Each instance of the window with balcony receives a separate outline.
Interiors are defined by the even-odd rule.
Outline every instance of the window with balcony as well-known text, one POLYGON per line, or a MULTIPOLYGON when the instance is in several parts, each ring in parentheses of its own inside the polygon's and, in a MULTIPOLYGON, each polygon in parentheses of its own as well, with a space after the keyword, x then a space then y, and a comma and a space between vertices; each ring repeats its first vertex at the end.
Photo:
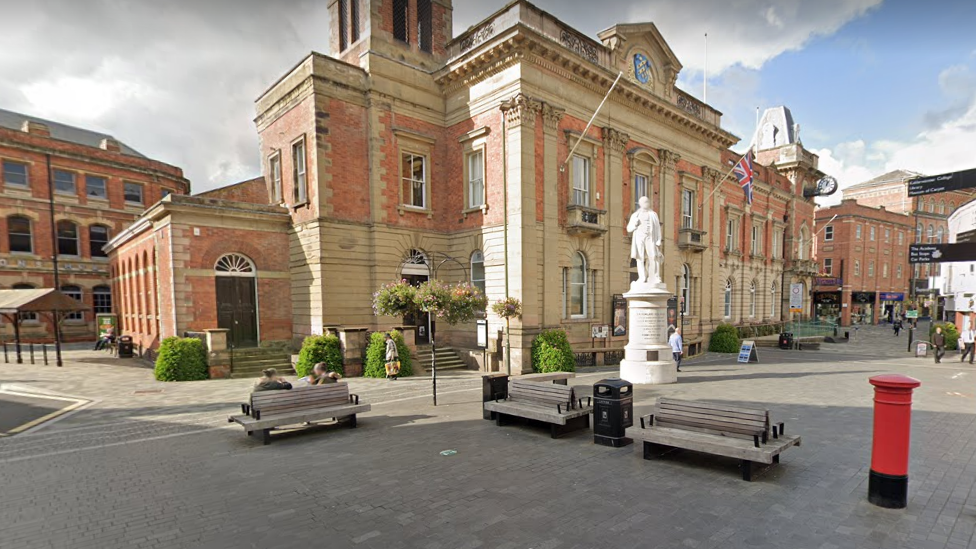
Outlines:
POLYGON ((574 155, 572 161, 572 205, 590 206, 590 201, 591 178, 590 169, 590 159, 579 155, 574 155))
POLYGON ((694 191, 686 189, 682 189, 681 206, 681 227, 687 229, 694 228, 695 199, 695 195, 694 191))

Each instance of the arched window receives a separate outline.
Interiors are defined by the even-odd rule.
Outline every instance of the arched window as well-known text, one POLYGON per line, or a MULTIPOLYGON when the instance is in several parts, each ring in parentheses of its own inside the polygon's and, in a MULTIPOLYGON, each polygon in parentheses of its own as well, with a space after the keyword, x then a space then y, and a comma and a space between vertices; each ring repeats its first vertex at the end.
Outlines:
POLYGON ((928 201, 928 206, 927 208, 929 213, 934 213, 935 207, 933 198, 928 201))
POLYGON ((770 288, 770 318, 774 320, 777 318, 778 289, 777 284, 773 281, 770 288))
POLYGON ((927 230, 927 238, 929 243, 932 243, 934 239, 934 226, 931 224, 929 224, 927 230))
POLYGON ((756 314, 756 285, 755 281, 750 283, 750 287, 749 291, 750 293, 750 297, 749 314, 750 318, 755 318, 756 314))
POLYGON ((17 215, 8 217, 7 221, 8 229, 9 246, 11 252, 33 253, 31 227, 31 222, 29 218, 17 215))
POLYGON ((93 289, 93 308, 95 314, 108 314, 112 313, 112 294, 109 286, 95 286, 93 289))
POLYGON ((923 227, 923 226, 920 222, 917 226, 916 231, 915 243, 922 243, 923 227))
POLYGON ((101 225, 91 225, 89 228, 90 257, 107 257, 106 253, 102 248, 108 243, 109 237, 109 230, 107 226, 101 225))
POLYGON ((256 270, 252 261, 247 257, 241 254, 231 253, 223 256, 218 259, 215 265, 215 272, 221 276, 231 276, 252 277, 256 276, 256 270))
POLYGON ((483 294, 486 293, 484 257, 482 250, 476 250, 471 254, 470 262, 471 284, 479 288, 483 294))
POLYGON ((79 256, 78 234, 77 225, 69 220, 63 220, 56 223, 57 231, 58 253, 60 255, 79 256))
MULTIPOLYGON (((82 289, 78 286, 72 285, 61 286, 61 291, 63 294, 76 300, 82 303, 82 289)), ((82 321, 84 320, 84 313, 79 311, 70 313, 65 316, 65 320, 82 321)))
POLYGON ((854 275, 856 276, 860 276, 860 264, 859 260, 855 260, 854 263, 854 275))
POLYGON ((946 213, 945 210, 946 205, 945 201, 940 201, 938 208, 938 213, 943 215, 946 213))
POLYGON ((690 292, 691 286, 691 269, 686 263, 682 268, 682 275, 679 281, 680 300, 679 305, 681 314, 689 314, 690 308, 690 302, 691 296, 690 292))
POLYGON ((937 231, 937 233, 936 242, 941 244, 943 240, 944 233, 944 229, 943 227, 939 227, 937 231))
POLYGON ((582 252, 577 252, 573 257, 572 266, 570 270, 569 281, 569 313, 572 318, 585 318, 587 314, 588 279, 587 274, 587 262, 582 252))
POLYGON ((728 279, 725 286, 724 291, 724 307, 723 316, 726 318, 731 318, 732 314, 733 292, 733 283, 731 279, 728 279))
MULTIPOLYGON (((36 322, 38 319, 37 313, 31 312, 23 312, 19 313, 20 321, 32 321, 36 322)), ((12 286, 12 289, 35 289, 34 285, 26 283, 17 283, 12 286)))
POLYGON ((797 251, 797 260, 805 260, 808 258, 807 249, 810 244, 810 240, 809 235, 807 228, 803 226, 800 231, 800 240, 799 245, 797 251))

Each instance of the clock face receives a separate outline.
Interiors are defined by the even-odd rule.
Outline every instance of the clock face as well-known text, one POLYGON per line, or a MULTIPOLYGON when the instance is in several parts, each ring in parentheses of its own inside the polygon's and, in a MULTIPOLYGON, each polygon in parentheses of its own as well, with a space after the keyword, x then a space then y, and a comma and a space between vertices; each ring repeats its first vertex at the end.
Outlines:
POLYGON ((651 78, 651 62, 644 54, 638 53, 634 55, 634 73, 637 80, 642 84, 647 84, 651 78))
POLYGON ((837 190, 838 186, 836 179, 830 176, 825 176, 818 181, 818 194, 821 196, 828 196, 833 194, 837 190))

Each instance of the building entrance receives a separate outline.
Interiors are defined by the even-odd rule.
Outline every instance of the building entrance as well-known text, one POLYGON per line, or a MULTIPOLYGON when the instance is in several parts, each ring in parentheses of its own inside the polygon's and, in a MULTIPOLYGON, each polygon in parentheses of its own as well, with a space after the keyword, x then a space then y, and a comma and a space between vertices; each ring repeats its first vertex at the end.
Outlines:
POLYGON ((218 328, 228 329, 228 344, 235 348, 258 346, 258 331, 255 277, 256 273, 252 262, 244 256, 237 254, 228 254, 219 259, 215 268, 216 299, 218 328))

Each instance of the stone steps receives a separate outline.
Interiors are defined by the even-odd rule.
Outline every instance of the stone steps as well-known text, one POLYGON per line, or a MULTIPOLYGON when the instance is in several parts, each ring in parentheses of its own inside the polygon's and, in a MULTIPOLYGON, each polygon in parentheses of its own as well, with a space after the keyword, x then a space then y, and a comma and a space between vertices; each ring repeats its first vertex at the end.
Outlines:
MULTIPOLYGON (((461 358, 457 351, 449 347, 438 347, 435 352, 438 371, 453 369, 466 369, 467 365, 461 358)), ((414 364, 428 371, 431 369, 431 355, 429 346, 418 347, 414 355, 414 364)))
POLYGON ((275 349, 247 349, 247 350, 234 350, 231 378, 259 378, 265 368, 276 368, 281 375, 295 375, 291 362, 291 354, 275 349))

